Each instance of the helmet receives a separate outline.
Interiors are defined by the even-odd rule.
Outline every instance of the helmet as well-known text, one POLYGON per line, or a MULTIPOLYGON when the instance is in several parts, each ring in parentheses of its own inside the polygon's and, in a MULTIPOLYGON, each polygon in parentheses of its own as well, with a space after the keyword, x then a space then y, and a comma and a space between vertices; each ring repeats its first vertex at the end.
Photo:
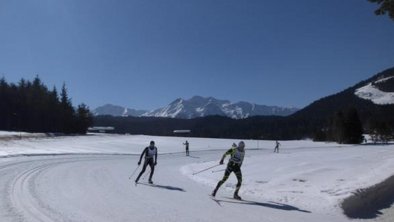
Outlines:
POLYGON ((154 141, 150 141, 150 145, 154 145, 156 143, 154 141))
POLYGON ((238 147, 243 148, 245 147, 245 143, 242 141, 240 141, 238 145, 238 147))

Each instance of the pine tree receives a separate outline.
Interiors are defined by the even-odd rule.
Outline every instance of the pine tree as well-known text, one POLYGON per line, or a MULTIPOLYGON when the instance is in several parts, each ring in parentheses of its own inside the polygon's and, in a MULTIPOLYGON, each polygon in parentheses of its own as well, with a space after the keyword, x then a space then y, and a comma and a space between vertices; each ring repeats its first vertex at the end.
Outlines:
POLYGON ((67 133, 72 133, 74 132, 73 128, 75 120, 74 115, 75 112, 73 107, 72 106, 71 100, 68 96, 68 95, 65 83, 64 83, 62 87, 62 90, 60 96, 60 101, 62 121, 61 124, 62 132, 67 133))
POLYGON ((18 130, 32 132, 51 132, 74 133, 86 133, 86 129, 92 122, 90 112, 87 106, 82 104, 79 108, 78 113, 75 111, 69 98, 65 84, 63 84, 62 91, 59 98, 58 93, 55 86, 51 92, 42 82, 37 75, 32 82, 21 79, 17 85, 13 84, 8 84, 4 78, 0 78, 0 130, 18 130))
POLYGON ((93 116, 89 109, 85 104, 82 104, 78 106, 77 111, 77 129, 78 133, 85 134, 86 134, 87 130, 88 127, 92 125, 93 121, 93 116))
POLYGON ((378 9, 375 10, 375 14, 378 15, 383 15, 387 13, 388 14, 390 18, 394 20, 394 1, 392 0, 369 0, 370 2, 377 3, 379 5, 378 9))
POLYGON ((332 122, 331 133, 331 139, 341 144, 360 144, 363 140, 363 131, 362 124, 359 118, 357 110, 354 108, 348 108, 345 112, 341 111, 337 112, 332 122))
POLYGON ((380 121, 375 119, 371 119, 369 122, 369 132, 374 143, 382 142, 383 143, 387 143, 390 139, 392 132, 390 128, 388 123, 384 121, 380 121))
POLYGON ((8 96, 9 90, 9 86, 4 77, 0 79, 0 108, 1 106, 0 113, 0 129, 7 130, 8 123, 9 119, 8 119, 10 111, 9 102, 8 103, 9 98, 9 94, 8 96))
POLYGON ((346 113, 345 124, 345 131, 344 129, 345 135, 345 143, 350 144, 358 144, 362 143, 363 139, 363 129, 362 124, 357 111, 355 108, 349 108, 346 113))
POLYGON ((51 123, 48 127, 49 131, 52 132, 58 132, 61 125, 60 122, 61 118, 59 117, 60 109, 60 105, 58 93, 56 87, 53 87, 52 91, 49 93, 48 100, 48 110, 49 108, 48 114, 48 118, 51 123))
POLYGON ((341 144, 345 142, 345 120, 344 115, 342 111, 340 111, 336 113, 334 118, 332 130, 332 135, 333 141, 335 141, 341 144))

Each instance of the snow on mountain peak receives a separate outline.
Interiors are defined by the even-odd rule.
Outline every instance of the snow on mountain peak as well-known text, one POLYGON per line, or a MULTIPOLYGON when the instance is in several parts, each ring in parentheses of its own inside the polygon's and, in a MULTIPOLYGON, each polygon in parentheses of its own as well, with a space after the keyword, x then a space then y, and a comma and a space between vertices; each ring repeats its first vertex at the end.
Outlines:
POLYGON ((236 119, 247 118, 251 116, 262 115, 283 115, 281 116, 289 115, 298 110, 293 108, 288 108, 272 107, 253 104, 247 102, 243 102, 231 103, 230 101, 217 99, 213 97, 207 97, 195 96, 187 100, 179 98, 172 102, 167 107, 155 110, 147 113, 142 116, 166 117, 177 118, 191 118, 202 117, 212 115, 216 115, 225 116, 236 119))
POLYGON ((284 116, 289 115, 299 110, 295 108, 285 108, 252 104, 247 102, 241 102, 233 103, 227 100, 223 100, 212 97, 193 96, 192 98, 188 99, 178 98, 166 106, 165 107, 149 111, 137 110, 130 109, 119 106, 116 106, 108 104, 104 106, 96 108, 94 112, 97 115, 128 116, 156 117, 179 118, 183 118, 187 119, 214 115, 225 116, 236 119, 247 118, 251 116, 264 115, 275 115, 284 116))

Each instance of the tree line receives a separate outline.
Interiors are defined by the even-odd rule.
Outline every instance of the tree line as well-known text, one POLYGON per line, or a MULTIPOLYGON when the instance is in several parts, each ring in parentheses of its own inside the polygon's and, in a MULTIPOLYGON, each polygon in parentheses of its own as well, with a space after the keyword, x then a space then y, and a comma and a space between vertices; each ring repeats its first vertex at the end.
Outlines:
POLYGON ((60 96, 55 86, 52 90, 47 89, 38 76, 31 81, 21 79, 18 84, 8 83, 4 77, 0 80, 0 130, 13 131, 64 133, 65 134, 85 134, 88 128, 92 123, 93 117, 89 109, 85 104, 80 104, 76 109, 72 105, 71 100, 68 96, 67 90, 64 83, 60 93, 60 96))
POLYGON ((256 116, 245 119, 233 119, 221 116, 210 116, 192 119, 180 119, 149 117, 126 117, 98 116, 94 117, 94 125, 99 126, 112 126, 116 129, 112 133, 131 134, 139 134, 169 136, 176 136, 173 131, 183 129, 192 130, 185 136, 196 137, 235 138, 254 139, 277 140, 294 140, 311 138, 317 141, 334 141, 343 144, 358 144, 364 142, 363 134, 370 134, 372 138, 373 142, 386 142, 393 138, 393 121, 387 119, 387 114, 378 118, 375 114, 371 118, 365 119, 361 118, 358 110, 352 106, 344 109, 339 110, 326 118, 322 117, 316 118, 297 116, 279 117, 281 116, 256 116))
POLYGON ((358 144, 363 142, 365 138, 363 136, 363 128, 362 123, 359 117, 359 115, 356 109, 352 107, 344 111, 339 111, 334 114, 329 120, 326 126, 315 132, 314 139, 316 141, 333 141, 337 142, 341 144, 358 144))

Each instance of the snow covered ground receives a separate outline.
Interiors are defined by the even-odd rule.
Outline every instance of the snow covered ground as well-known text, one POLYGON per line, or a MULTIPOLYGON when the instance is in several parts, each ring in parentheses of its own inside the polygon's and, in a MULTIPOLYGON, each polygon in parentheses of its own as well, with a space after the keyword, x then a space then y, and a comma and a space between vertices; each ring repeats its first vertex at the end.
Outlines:
MULTIPOLYGON (((281 141, 280 154, 273 153, 274 141, 266 141, 244 140, 248 149, 242 169, 243 179, 240 195, 248 201, 240 202, 229 199, 232 195, 236 181, 233 174, 221 188, 217 195, 219 202, 215 202, 208 196, 218 181, 222 178, 224 166, 219 166, 196 175, 192 173, 217 164, 225 150, 238 140, 193 138, 95 134, 87 136, 5 140, 0 140, 0 196, 0 221, 191 221, 343 221, 353 221, 344 216, 339 206, 340 202, 359 188, 367 187, 382 181, 393 174, 394 164, 394 145, 365 145, 353 146, 330 143, 317 143, 310 141, 281 141), (136 167, 140 153, 150 140, 154 140, 160 152, 157 168, 153 180, 157 186, 151 186, 144 184, 134 185, 135 175, 129 180, 130 175, 136 167), (185 157, 183 142, 187 139, 190 143, 191 157, 185 157)), ((392 211, 386 210, 388 216, 392 211)), ((146 175, 142 181, 148 180, 146 175)))
MULTIPOLYGON (((371 83, 368 83, 368 84, 360 88, 355 91, 355 95, 363 99, 370 100, 374 103, 379 105, 394 104, 394 93, 392 92, 385 92, 380 90, 371 83)), ((373 82, 376 83, 384 82, 393 78, 394 78, 394 77, 389 77, 373 82)))

